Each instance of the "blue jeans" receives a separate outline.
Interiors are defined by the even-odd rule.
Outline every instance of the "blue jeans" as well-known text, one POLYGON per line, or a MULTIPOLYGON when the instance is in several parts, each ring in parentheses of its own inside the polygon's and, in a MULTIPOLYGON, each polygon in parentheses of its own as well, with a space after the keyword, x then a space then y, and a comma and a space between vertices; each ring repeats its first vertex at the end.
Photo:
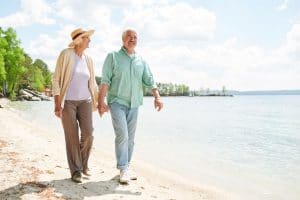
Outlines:
POLYGON ((126 106, 122 105, 118 103, 111 103, 113 104, 109 104, 112 121, 113 126, 115 134, 115 152, 117 160, 117 168, 121 170, 123 170, 127 168, 131 160, 134 146, 134 140, 137 122, 138 111, 138 107, 134 108, 130 108, 126 106))

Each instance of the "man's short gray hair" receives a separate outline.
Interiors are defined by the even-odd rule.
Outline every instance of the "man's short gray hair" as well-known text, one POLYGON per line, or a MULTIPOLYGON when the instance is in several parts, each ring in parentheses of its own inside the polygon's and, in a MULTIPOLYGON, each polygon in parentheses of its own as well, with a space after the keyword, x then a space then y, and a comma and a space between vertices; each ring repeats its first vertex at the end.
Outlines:
POLYGON ((137 32, 133 29, 129 28, 130 29, 125 29, 125 30, 122 34, 122 41, 124 41, 126 36, 128 32, 132 32, 136 33, 137 32))

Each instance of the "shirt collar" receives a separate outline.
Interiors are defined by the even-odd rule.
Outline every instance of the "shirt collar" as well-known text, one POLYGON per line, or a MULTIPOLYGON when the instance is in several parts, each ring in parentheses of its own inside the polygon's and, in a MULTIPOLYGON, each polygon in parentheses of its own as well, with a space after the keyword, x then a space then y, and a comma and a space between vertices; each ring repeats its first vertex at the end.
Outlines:
POLYGON ((133 53, 133 55, 129 55, 127 52, 126 48, 123 46, 122 46, 120 50, 121 51, 125 53, 125 54, 131 58, 137 57, 136 56, 136 52, 133 53))

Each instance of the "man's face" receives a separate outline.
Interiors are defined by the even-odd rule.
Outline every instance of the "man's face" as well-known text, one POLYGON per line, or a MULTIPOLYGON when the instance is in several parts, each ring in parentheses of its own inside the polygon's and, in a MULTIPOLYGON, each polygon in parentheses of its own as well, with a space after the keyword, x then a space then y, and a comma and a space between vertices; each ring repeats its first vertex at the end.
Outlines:
POLYGON ((128 31, 124 39, 123 44, 126 49, 134 49, 136 47, 137 41, 137 34, 133 31, 128 31))

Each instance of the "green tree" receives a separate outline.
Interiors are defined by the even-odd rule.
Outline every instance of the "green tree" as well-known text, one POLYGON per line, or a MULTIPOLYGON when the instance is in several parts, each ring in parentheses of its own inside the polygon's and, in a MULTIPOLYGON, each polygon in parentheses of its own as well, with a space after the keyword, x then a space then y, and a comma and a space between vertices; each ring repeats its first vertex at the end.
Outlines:
POLYGON ((225 95, 226 93, 226 87, 224 85, 222 88, 222 95, 225 95))
POLYGON ((174 85, 175 84, 169 83, 169 95, 171 96, 175 96, 175 89, 176 89, 174 85))
POLYGON ((6 87, 7 84, 8 93, 10 98, 14 98, 20 82, 20 78, 25 71, 26 71, 22 64, 23 63, 25 58, 23 49, 19 47, 20 43, 20 42, 17 38, 16 32, 11 28, 9 28, 1 34, 1 38, 3 38, 6 40, 7 44, 8 45, 4 46, 5 53, 3 57, 4 59, 4 65, 6 73, 6 77, 4 85, 6 87))
POLYGON ((206 90, 206 95, 209 95, 210 93, 210 89, 208 87, 206 90))
POLYGON ((4 32, 0 26, 0 92, 6 93, 5 92, 5 87, 6 75, 5 62, 4 58, 6 53, 7 46, 7 42, 5 38, 4 37, 4 32))
POLYGON ((36 90, 41 92, 42 91, 44 90, 44 85, 45 81, 42 70, 38 67, 34 65, 31 68, 32 71, 30 79, 31 85, 32 88, 36 90))
MULTIPOLYGON (((42 81, 43 87, 42 87, 44 90, 44 87, 50 88, 50 87, 52 83, 52 73, 50 72, 46 63, 40 59, 36 59, 33 64, 35 66, 39 69, 40 69, 40 70, 42 77, 41 77, 37 80, 42 81), (43 78, 43 82, 42 80, 43 78)), ((35 83, 33 84, 37 84, 39 83, 35 83)))
POLYGON ((40 91, 44 91, 45 87, 50 88, 52 83, 52 73, 50 72, 46 63, 40 59, 37 59, 33 62, 32 58, 27 54, 23 50, 20 46, 20 42, 17 38, 16 32, 12 28, 8 28, 5 32, 0 26, 0 92, 2 91, 5 95, 11 97, 9 98, 14 98, 17 91, 21 88, 31 88, 40 91))
POLYGON ((3 55, 0 53, 0 92, 3 91, 4 87, 4 82, 6 79, 6 75, 5 64, 3 55))
POLYGON ((30 87, 31 83, 30 82, 30 70, 29 70, 32 66, 32 61, 31 57, 27 54, 24 54, 24 60, 23 65, 25 69, 25 71, 21 77, 20 78, 20 85, 19 83, 20 88, 26 88, 30 87))

